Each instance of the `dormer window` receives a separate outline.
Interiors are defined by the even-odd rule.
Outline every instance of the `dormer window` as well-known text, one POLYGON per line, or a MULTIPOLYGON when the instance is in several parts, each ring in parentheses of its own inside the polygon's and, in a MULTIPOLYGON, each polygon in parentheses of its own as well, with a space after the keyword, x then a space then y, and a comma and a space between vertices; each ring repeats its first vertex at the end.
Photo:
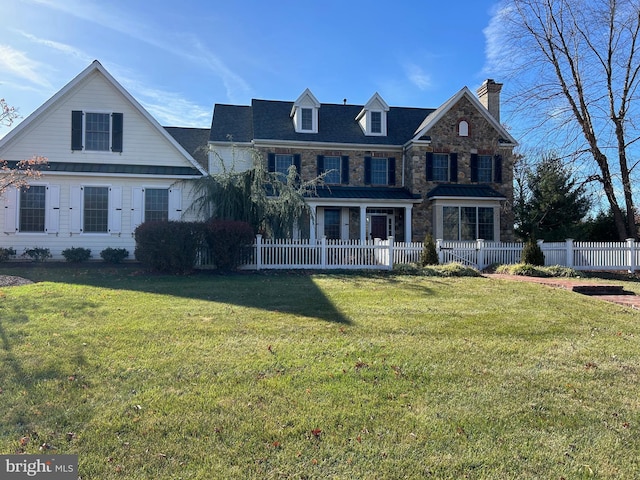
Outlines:
POLYGON ((293 121, 294 127, 296 133, 318 133, 318 116, 320 105, 318 101, 308 88, 294 103, 290 115, 293 121))
POLYGON ((366 104, 356 118, 366 136, 387 136, 387 112, 389 111, 389 107, 377 92, 366 104))

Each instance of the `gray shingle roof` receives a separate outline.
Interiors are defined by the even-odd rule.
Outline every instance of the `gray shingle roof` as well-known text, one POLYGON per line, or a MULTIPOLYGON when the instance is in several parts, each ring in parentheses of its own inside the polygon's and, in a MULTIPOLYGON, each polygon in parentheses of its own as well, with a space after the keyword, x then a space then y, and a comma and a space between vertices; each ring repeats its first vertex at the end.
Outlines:
POLYGON ((495 190, 488 185, 478 184, 440 184, 426 194, 426 198, 443 197, 458 197, 481 198, 488 198, 505 199, 505 196, 495 190))
MULTIPOLYGON (((145 175, 187 176, 200 176, 201 174, 196 168, 190 167, 185 167, 154 165, 107 164, 72 162, 49 162, 37 169, 46 172, 85 173, 120 174, 145 175)), ((10 168, 15 168, 18 162, 14 161, 8 161, 6 165, 10 168)))
POLYGON ((206 128, 167 127, 163 128, 192 156, 205 170, 208 169, 208 141, 210 134, 210 129, 206 128))
POLYGON ((229 141, 229 134, 234 142, 247 142, 254 139, 283 141, 300 141, 376 145, 402 145, 411 139, 420 124, 434 109, 398 107, 391 107, 387 115, 387 136, 366 136, 355 119, 364 106, 335 104, 321 104, 318 120, 318 133, 296 133, 290 115, 294 102, 262 100, 253 100, 251 106, 215 105, 211 130, 210 141, 222 142, 229 141))

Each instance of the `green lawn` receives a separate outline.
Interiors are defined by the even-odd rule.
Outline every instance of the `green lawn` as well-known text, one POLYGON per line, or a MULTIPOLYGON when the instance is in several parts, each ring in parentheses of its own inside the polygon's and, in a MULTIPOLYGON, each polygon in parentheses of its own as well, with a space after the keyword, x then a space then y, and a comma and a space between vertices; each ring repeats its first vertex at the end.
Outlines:
POLYGON ((182 277, 140 275, 132 267, 112 269, 58 267, 0 268, 0 274, 27 275, 40 283, 0 289, 0 454, 42 452, 79 454, 81 479, 327 479, 473 478, 522 479, 640 478, 640 312, 564 291, 531 284, 476 278, 436 278, 386 275, 294 274, 199 275, 182 277))

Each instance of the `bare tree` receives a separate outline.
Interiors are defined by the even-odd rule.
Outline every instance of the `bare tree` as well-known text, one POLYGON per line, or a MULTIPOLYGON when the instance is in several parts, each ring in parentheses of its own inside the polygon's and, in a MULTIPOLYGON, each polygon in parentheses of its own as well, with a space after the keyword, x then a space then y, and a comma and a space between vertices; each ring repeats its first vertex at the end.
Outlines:
MULTIPOLYGON (((0 159, 0 197, 10 187, 20 188, 23 187, 28 187, 29 180, 40 177, 42 168, 48 163, 46 158, 41 156, 34 156, 31 158, 18 161, 10 162, 0 159)), ((4 98, 0 98, 0 126, 10 126, 19 116, 17 110, 13 107, 8 105, 4 98)))
POLYGON ((636 0, 505 0, 494 22, 489 47, 503 74, 511 73, 513 89, 510 94, 517 104, 516 114, 531 121, 532 134, 557 143, 546 147, 565 152, 565 159, 583 160, 579 168, 587 182, 596 182, 613 213, 619 239, 636 238, 633 180, 639 162, 640 152, 638 148, 640 109, 638 90, 640 79, 640 2, 636 0))

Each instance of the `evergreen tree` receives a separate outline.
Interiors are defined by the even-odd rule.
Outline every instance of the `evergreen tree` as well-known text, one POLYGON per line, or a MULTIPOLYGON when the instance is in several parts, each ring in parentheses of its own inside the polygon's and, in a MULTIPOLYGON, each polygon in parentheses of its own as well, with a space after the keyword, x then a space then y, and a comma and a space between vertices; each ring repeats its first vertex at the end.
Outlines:
POLYGON ((578 238, 582 235, 583 225, 583 220, 589 210, 591 202, 585 191, 584 185, 577 185, 572 176, 572 172, 559 159, 547 154, 533 169, 528 169, 524 177, 526 185, 522 191, 516 193, 516 204, 521 207, 516 209, 516 232, 522 239, 527 240, 563 241, 567 238, 578 238))

